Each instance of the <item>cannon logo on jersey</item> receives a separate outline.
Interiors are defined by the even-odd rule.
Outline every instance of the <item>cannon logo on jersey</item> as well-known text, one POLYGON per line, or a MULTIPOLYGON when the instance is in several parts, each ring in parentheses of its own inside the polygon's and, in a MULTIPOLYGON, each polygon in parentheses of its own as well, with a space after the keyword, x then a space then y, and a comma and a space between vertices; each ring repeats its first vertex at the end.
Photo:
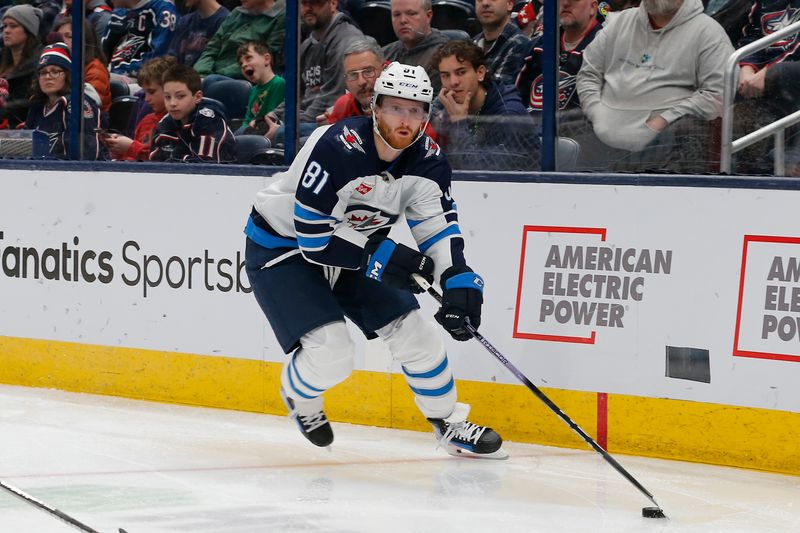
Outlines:
POLYGON ((439 145, 429 137, 425 137, 424 147, 426 150, 426 154, 424 158, 426 159, 432 156, 438 156, 441 152, 439 145))
POLYGON ((111 63, 115 65, 129 65, 138 58, 146 50, 147 46, 145 39, 141 36, 129 35, 126 41, 120 44, 113 53, 111 63))
POLYGON ((389 225, 395 222, 398 216, 385 214, 379 209, 365 205, 354 205, 348 207, 345 213, 345 219, 348 225, 354 229, 362 231, 371 230, 389 225))
MULTIPOLYGON (((790 8, 785 10, 767 13, 761 17, 761 21, 763 32, 765 36, 776 32, 786 27, 800 19, 800 10, 790 8)), ((772 48, 780 48, 788 46, 796 39, 796 35, 790 35, 787 39, 783 39, 771 45, 772 48)))
MULTIPOLYGON (((565 109, 568 103, 572 98, 576 91, 576 76, 561 70, 560 72, 558 100, 559 109, 565 109)), ((535 109, 541 110, 543 106, 543 75, 539 75, 534 82, 533 89, 531 93, 530 106, 535 109)))
POLYGON ((363 141, 357 133, 346 126, 344 126, 342 133, 337 137, 348 151, 355 149, 365 154, 363 147, 363 141))

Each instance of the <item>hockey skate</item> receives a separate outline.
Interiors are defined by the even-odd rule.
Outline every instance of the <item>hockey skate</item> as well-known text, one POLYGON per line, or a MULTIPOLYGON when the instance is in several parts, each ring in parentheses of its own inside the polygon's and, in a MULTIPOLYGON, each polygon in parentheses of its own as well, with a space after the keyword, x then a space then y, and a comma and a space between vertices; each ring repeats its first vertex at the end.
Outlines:
POLYGON ((438 441, 451 456, 469 456, 488 459, 508 459, 508 454, 501 449, 502 439, 499 434, 490 428, 471 423, 467 419, 471 406, 457 402, 454 411, 449 417, 443 419, 427 418, 433 427, 438 441))
POLYGON ((332 428, 322 409, 311 413, 303 414, 299 413, 295 406, 295 402, 291 398, 287 397, 283 388, 280 388, 280 394, 289 411, 289 417, 295 420, 300 431, 310 442, 319 447, 326 447, 330 448, 334 438, 332 428))

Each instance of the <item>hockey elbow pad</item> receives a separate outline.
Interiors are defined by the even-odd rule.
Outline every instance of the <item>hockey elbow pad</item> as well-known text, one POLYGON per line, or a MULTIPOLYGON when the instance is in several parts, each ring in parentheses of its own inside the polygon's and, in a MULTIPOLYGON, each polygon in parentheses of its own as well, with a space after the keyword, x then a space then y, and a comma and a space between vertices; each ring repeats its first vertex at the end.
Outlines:
POLYGON ((422 288, 412 279, 411 274, 419 274, 432 284, 434 267, 433 259, 414 249, 386 238, 370 239, 365 247, 364 256, 364 272, 366 277, 382 282, 392 287, 417 293, 422 293, 422 288))
POLYGON ((450 267, 441 275, 441 286, 443 290, 442 301, 442 306, 435 316, 436 321, 456 340, 461 341, 469 340, 472 336, 465 327, 468 322, 476 329, 480 326, 484 281, 481 276, 475 273, 467 265, 450 267))

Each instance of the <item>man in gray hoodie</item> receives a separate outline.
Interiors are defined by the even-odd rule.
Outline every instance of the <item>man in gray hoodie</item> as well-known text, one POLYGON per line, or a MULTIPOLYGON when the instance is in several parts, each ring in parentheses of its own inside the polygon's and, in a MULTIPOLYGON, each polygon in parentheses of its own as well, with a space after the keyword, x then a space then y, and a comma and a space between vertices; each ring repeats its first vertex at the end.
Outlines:
MULTIPOLYGON (((316 117, 324 112, 335 103, 337 99, 345 93, 345 83, 343 65, 344 52, 348 45, 364 37, 362 32, 348 15, 337 10, 338 0, 300 0, 300 14, 303 24, 310 30, 310 34, 301 44, 299 52, 301 84, 301 92, 299 106, 300 137, 306 137, 317 127, 316 117)), ((274 145, 284 143, 284 127, 268 115, 264 118, 269 128, 267 136, 274 145)), ((282 104, 276 111, 276 115, 281 116, 286 110, 282 104)))
POLYGON ((448 39, 442 32, 431 27, 432 13, 431 0, 391 0, 391 17, 393 29, 398 40, 387 45, 383 49, 385 58, 389 61, 395 61, 414 66, 422 66, 426 71, 436 93, 441 89, 441 82, 438 70, 431 62, 434 54, 448 39))
MULTIPOLYGON (((577 88, 583 111, 592 124, 594 134, 604 145, 626 152, 640 152, 649 146, 669 144, 665 130, 683 118, 682 122, 709 121, 721 116, 724 63, 734 50, 725 31, 715 20, 704 14, 702 0, 642 0, 641 6, 610 15, 605 27, 585 49, 582 66, 577 77, 577 88)), ((602 146, 582 145, 582 153, 618 158, 621 154, 602 146)), ((654 161, 642 161, 653 166, 654 161)))

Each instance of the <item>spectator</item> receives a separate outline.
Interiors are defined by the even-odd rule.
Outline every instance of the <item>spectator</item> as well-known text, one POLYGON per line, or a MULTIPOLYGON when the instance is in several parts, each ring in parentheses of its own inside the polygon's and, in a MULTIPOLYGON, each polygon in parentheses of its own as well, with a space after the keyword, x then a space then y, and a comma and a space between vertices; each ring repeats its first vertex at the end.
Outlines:
POLYGON ((526 37, 531 38, 535 30, 537 21, 537 13, 532 0, 523 5, 517 14, 516 23, 519 28, 526 37))
MULTIPOLYGON (((583 58, 583 51, 602 27, 597 14, 597 0, 560 0, 560 8, 559 21, 561 30, 559 64, 560 77, 559 84, 558 108, 561 112, 570 109, 580 110, 580 104, 576 89, 576 76, 582 64, 583 58)), ((529 54, 525 59, 523 68, 516 82, 517 87, 523 99, 527 104, 530 111, 537 114, 542 111, 543 76, 542 71, 543 37, 539 36, 531 43, 529 54)))
MULTIPOLYGON (((198 73, 204 77, 214 74, 242 80, 243 76, 237 60, 237 50, 244 43, 254 41, 262 42, 270 50, 277 52, 283 49, 285 30, 285 2, 281 0, 242 0, 241 6, 236 8, 227 16, 211 39, 194 65, 198 73)), ((274 58, 279 64, 280 58, 274 58)))
MULTIPOLYGON (((84 58, 85 70, 84 81, 92 86, 95 90, 99 99, 97 103, 103 112, 108 113, 111 106, 111 100, 110 79, 104 56, 94 32, 87 32, 84 36, 84 58)), ((64 42, 72 50, 72 17, 63 17, 58 20, 58 25, 55 29, 55 39, 51 38, 49 42, 64 42)))
POLYGON ((184 5, 188 8, 196 7, 196 10, 182 17, 178 22, 170 43, 167 53, 177 58, 177 62, 188 65, 193 65, 205 49, 209 41, 217 31, 230 12, 215 0, 185 0, 184 5))
MULTIPOLYGON (((41 131, 47 134, 49 138, 50 156, 61 159, 67 159, 70 139, 67 129, 72 111, 69 98, 70 86, 71 59, 69 49, 65 43, 57 43, 43 49, 37 65, 38 82, 34 86, 31 104, 25 123, 25 128, 41 131)), ((97 132, 101 125, 99 108, 92 99, 84 96, 82 113, 84 134, 84 158, 95 160, 103 158, 104 150, 98 140, 97 132)))
MULTIPOLYGON (((44 42, 47 35, 53 28, 55 20, 62 8, 62 0, 30 0, 24 3, 34 6, 42 11, 42 15, 40 23, 39 34, 40 41, 44 42)), ((23 1, 18 3, 23 4, 23 1)))
POLYGON ((37 60, 42 50, 42 44, 38 37, 43 11, 26 4, 12 6, 6 11, 2 19, 3 27, 3 47, 0 53, 0 78, 7 80, 9 93, 3 113, 2 122, 12 129, 25 121, 28 111, 32 83, 35 78, 37 60))
MULTIPOLYGON (((106 0, 87 0, 85 4, 86 19, 91 25, 97 38, 97 41, 100 42, 104 36, 111 18, 112 10, 106 2, 106 0)), ((71 5, 71 0, 66 0, 65 3, 69 1, 71 5)))
MULTIPOLYGON (((800 63, 800 34, 795 34, 740 60, 738 92, 745 100, 736 103, 734 115, 734 131, 741 130, 741 134, 749 133, 797 110, 800 104, 797 88, 800 63)), ((786 0, 758 0, 753 3, 749 18, 738 44, 742 47, 783 28, 796 20, 797 2, 786 0)), ((767 143, 760 143, 739 153, 737 170, 741 172, 771 173, 773 169, 771 158, 766 157, 767 143)), ((789 151, 787 159, 797 158, 798 144, 797 127, 791 127, 788 142, 792 147, 789 151)), ((797 175, 796 168, 790 174, 797 175)))
POLYGON ((177 10, 172 0, 112 0, 116 9, 112 12, 102 43, 104 52, 109 59, 109 69, 112 74, 135 78, 142 64, 151 58, 165 55, 178 18, 177 10))
MULTIPOLYGON (((98 42, 100 42, 105 34, 112 11, 105 0, 87 0, 84 2, 85 10, 85 20, 91 24, 98 42)), ((55 20, 53 27, 54 29, 63 24, 63 18, 71 16, 72 0, 64 0, 63 8, 55 20)))
POLYGON ((383 49, 385 58, 389 61, 394 61, 413 66, 423 66, 431 80, 435 93, 442 87, 439 74, 432 62, 433 55, 441 45, 448 41, 447 37, 438 30, 431 27, 432 11, 431 0, 391 0, 391 16, 392 26, 398 40, 387 45, 383 49))
MULTIPOLYGON (((338 99, 332 108, 317 117, 317 125, 333 124, 345 118, 370 114, 375 82, 384 69, 384 62, 382 52, 380 47, 373 37, 366 36, 362 39, 354 42, 345 49, 343 61, 345 84, 348 91, 338 99)), ((424 132, 433 139, 437 141, 437 134, 428 122, 424 132)))
POLYGON ((213 103, 202 101, 201 79, 198 73, 189 66, 178 64, 166 71, 162 79, 165 108, 168 114, 159 122, 155 132, 150 159, 157 161, 209 162, 229 162, 235 159, 235 138, 222 113, 213 103))
POLYGON ((163 93, 162 78, 166 71, 178 63, 173 56, 166 56, 152 59, 143 64, 137 80, 141 86, 147 103, 153 111, 142 118, 136 126, 134 138, 115 133, 108 133, 102 139, 114 160, 145 161, 149 159, 151 145, 154 131, 157 125, 166 114, 163 93))
POLYGON ((519 73, 522 68, 523 62, 530 48, 530 39, 524 35, 517 25, 511 19, 511 12, 514 4, 513 0, 475 0, 476 13, 483 30, 474 37, 473 41, 484 51, 487 69, 495 82, 506 84, 514 84, 519 73))
POLYGON ((375 81, 384 69, 384 58, 380 47, 372 37, 365 36, 364 38, 353 42, 344 50, 343 61, 344 78, 347 92, 336 100, 332 108, 317 117, 317 123, 321 125, 332 124, 344 118, 355 116, 362 116, 370 113, 375 81))
POLYGON ((275 74, 272 68, 272 55, 265 45, 258 42, 251 42, 241 45, 237 53, 238 58, 244 77, 253 85, 248 100, 247 108, 242 127, 237 133, 255 133, 263 135, 267 132, 267 124, 263 118, 285 100, 285 79, 275 74))
POLYGON ((538 135, 533 122, 513 85, 499 84, 489 76, 482 50, 476 44, 466 41, 450 41, 440 48, 433 58, 441 77, 442 88, 434 105, 434 127, 441 137, 441 142, 454 168, 480 170, 529 170, 535 167, 538 154, 538 135))
MULTIPOLYGON (((299 105, 300 137, 308 136, 316 127, 316 117, 327 110, 343 94, 345 89, 342 60, 344 51, 348 44, 364 36, 349 16, 337 10, 337 0, 300 0, 300 15, 305 26, 310 29, 310 35, 301 43, 299 55, 301 78, 301 92, 299 105)), ((279 127, 268 115, 266 120, 269 125, 268 138, 278 144, 283 142, 283 127, 279 127)))
MULTIPOLYGON (((606 26, 585 49, 582 66, 578 74, 577 87, 583 111, 592 124, 593 132, 600 144, 592 136, 583 143, 581 162, 607 169, 609 161, 624 158, 629 166, 617 170, 636 170, 648 166, 665 166, 661 159, 670 159, 677 122, 682 121, 681 130, 701 132, 702 137, 682 144, 683 149, 701 150, 699 158, 705 158, 710 121, 721 114, 724 63, 734 50, 723 28, 703 12, 701 0, 643 0, 639 7, 625 10, 608 19, 606 26), (652 142, 651 149, 637 157, 627 157, 632 152, 640 152, 652 142)), ((681 154, 682 159, 697 162, 698 158, 681 154)))

